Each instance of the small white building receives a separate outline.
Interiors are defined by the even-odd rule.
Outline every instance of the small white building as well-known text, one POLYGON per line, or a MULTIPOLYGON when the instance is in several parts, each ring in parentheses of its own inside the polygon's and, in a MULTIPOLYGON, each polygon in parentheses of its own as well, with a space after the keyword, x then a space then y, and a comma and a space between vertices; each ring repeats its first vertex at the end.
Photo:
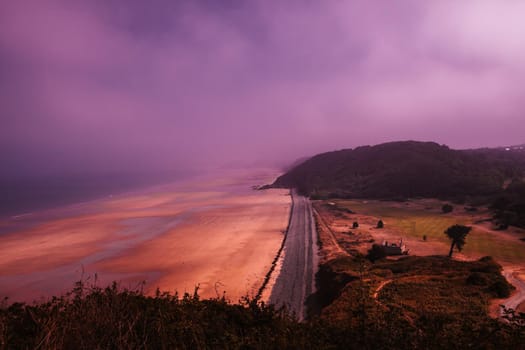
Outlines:
POLYGON ((400 239, 398 243, 389 243, 386 241, 382 241, 382 246, 384 250, 387 255, 408 255, 409 250, 407 249, 406 244, 404 244, 402 239, 400 239))

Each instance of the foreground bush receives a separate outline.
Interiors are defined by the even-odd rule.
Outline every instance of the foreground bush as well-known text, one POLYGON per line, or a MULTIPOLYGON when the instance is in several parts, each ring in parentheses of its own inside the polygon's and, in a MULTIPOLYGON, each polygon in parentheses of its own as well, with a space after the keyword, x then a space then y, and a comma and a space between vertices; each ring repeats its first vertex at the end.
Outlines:
POLYGON ((0 312, 0 343, 4 348, 23 349, 98 349, 194 349, 217 348, 225 349, 245 347, 252 348, 304 348, 307 344, 314 344, 312 337, 307 337, 306 327, 296 322, 282 311, 263 304, 247 300, 241 305, 231 305, 224 299, 200 300, 197 294, 185 294, 181 299, 177 296, 159 292, 153 297, 145 296, 142 292, 119 289, 116 284, 106 288, 92 287, 87 288, 79 282, 72 292, 60 298, 55 297, 48 302, 35 305, 29 305, 16 303, 9 306, 5 305, 0 312))
MULTIPOLYGON (((344 316, 340 319, 320 317, 301 324, 281 310, 249 299, 235 305, 229 303, 223 298, 200 300, 197 293, 180 297, 160 292, 152 297, 145 296, 142 292, 119 289, 116 284, 106 288, 88 287, 79 282, 73 291, 62 297, 56 297, 45 303, 30 305, 17 303, 9 305, 5 303, 0 309, 0 349, 265 349, 433 349, 448 348, 465 349, 504 348, 522 349, 525 332, 525 314, 518 315, 509 309, 505 322, 482 317, 474 323, 471 318, 464 319, 440 313, 429 313, 416 318, 408 318, 398 309, 384 306, 369 300, 343 312, 344 316)), ((355 297, 358 301, 364 296, 357 288, 355 297)))

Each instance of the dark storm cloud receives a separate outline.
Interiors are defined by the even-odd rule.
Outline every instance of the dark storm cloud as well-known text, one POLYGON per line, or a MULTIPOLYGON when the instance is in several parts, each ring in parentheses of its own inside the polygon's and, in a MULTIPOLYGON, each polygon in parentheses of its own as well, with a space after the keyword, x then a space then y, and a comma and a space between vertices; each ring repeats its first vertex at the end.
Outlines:
POLYGON ((0 6, 0 111, 3 120, 0 132, 1 159, 4 173, 37 173, 72 171, 116 171, 140 169, 168 170, 216 165, 227 162, 264 162, 283 161, 320 151, 400 139, 433 140, 456 147, 490 146, 523 142, 523 78, 525 70, 524 25, 519 16, 525 9, 523 2, 459 1, 377 1, 286 1, 197 1, 4 1, 0 6))

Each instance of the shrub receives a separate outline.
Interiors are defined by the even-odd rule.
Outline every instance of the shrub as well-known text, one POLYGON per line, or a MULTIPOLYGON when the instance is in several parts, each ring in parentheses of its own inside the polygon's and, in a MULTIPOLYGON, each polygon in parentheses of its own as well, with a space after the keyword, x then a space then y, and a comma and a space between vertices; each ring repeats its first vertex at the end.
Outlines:
POLYGON ((453 207, 452 205, 448 204, 444 204, 442 207, 442 212, 444 213, 448 213, 452 212, 454 208, 453 207))
POLYGON ((65 296, 55 297, 47 302, 30 305, 16 303, 9 306, 0 306, 0 348, 26 349, 36 348, 49 349, 136 349, 140 348, 163 349, 254 348, 303 348, 305 343, 313 347, 319 347, 318 340, 308 332, 304 332, 305 326, 297 322, 283 311, 247 298, 237 305, 228 303, 224 298, 201 300, 197 294, 185 294, 181 299, 177 294, 173 295, 159 292, 153 297, 146 296, 140 291, 121 290, 116 283, 107 288, 85 287, 82 283, 78 283, 76 288, 65 296))
POLYGON ((506 298, 510 296, 511 291, 511 287, 507 281, 505 280, 498 280, 489 287, 489 291, 499 298, 506 298))
POLYGON ((472 272, 467 278, 466 282, 470 285, 483 286, 488 284, 488 281, 486 276, 481 273, 477 272, 472 272))
POLYGON ((373 244, 371 249, 368 252, 366 258, 372 262, 374 262, 377 260, 385 258, 387 255, 383 246, 377 244, 373 244))

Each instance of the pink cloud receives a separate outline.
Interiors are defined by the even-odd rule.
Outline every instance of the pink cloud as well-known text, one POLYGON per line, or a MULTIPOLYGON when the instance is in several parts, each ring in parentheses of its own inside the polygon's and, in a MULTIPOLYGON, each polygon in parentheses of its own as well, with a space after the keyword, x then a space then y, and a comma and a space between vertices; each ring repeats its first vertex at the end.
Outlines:
POLYGON ((255 1, 231 8, 203 4, 180 5, 155 1, 146 7, 140 2, 47 1, 4 2, 0 7, 0 52, 5 73, 0 86, 1 112, 4 116, 0 147, 13 150, 2 158, 11 160, 13 152, 28 159, 51 158, 58 152, 62 155, 55 162, 57 169, 91 167, 132 169, 137 161, 155 169, 226 162, 235 159, 270 161, 276 158, 284 160, 325 150, 405 138, 432 139, 458 148, 524 142, 522 75, 525 67, 521 42, 525 29, 519 16, 523 9, 519 2, 468 1, 334 2, 312 3, 255 1))

